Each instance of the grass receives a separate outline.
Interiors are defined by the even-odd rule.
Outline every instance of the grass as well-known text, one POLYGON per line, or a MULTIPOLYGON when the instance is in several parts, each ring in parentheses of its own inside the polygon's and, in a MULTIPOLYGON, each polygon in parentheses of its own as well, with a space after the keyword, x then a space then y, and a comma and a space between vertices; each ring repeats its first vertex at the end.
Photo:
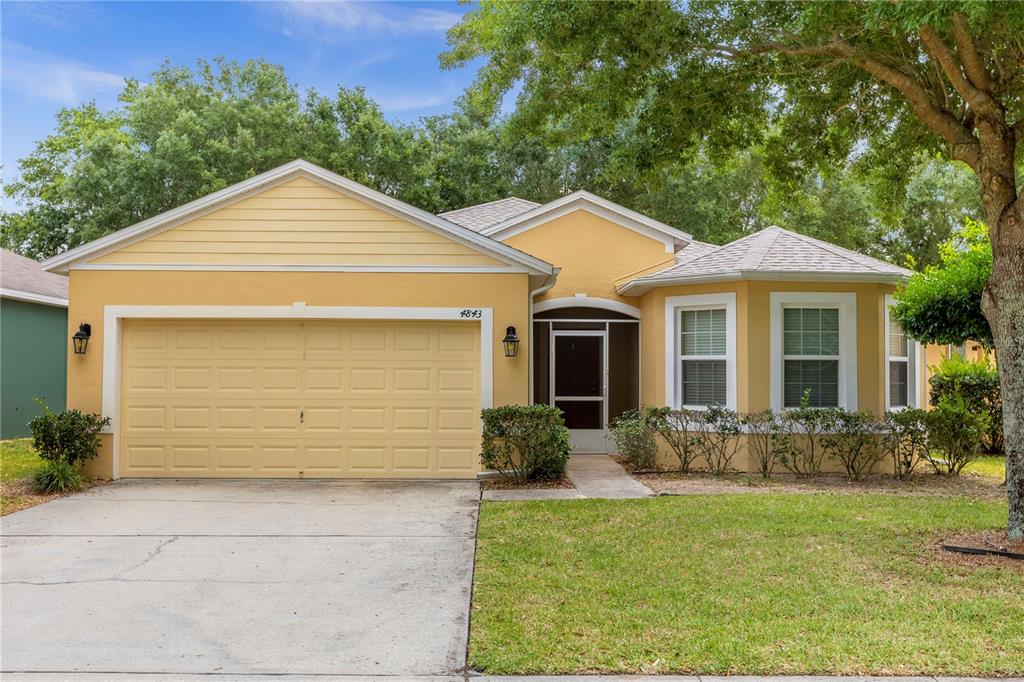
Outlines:
POLYGON ((32 447, 30 439, 13 439, 0 441, 0 516, 32 505, 37 500, 26 484, 19 484, 25 479, 29 478, 34 470, 41 465, 42 461, 32 447))
POLYGON ((936 539, 948 534, 1000 528, 1006 521, 1006 504, 963 497, 906 497, 889 495, 737 494, 620 501, 592 500, 483 504, 480 514, 469 664, 491 674, 620 673, 780 674, 904 674, 1005 675, 1024 673, 1024 567, 995 562, 975 566, 957 562, 936 548, 936 539))
POLYGON ((991 478, 1003 481, 1006 475, 1005 468, 1005 457, 1001 456, 981 456, 966 467, 964 472, 971 473, 976 473, 991 478))

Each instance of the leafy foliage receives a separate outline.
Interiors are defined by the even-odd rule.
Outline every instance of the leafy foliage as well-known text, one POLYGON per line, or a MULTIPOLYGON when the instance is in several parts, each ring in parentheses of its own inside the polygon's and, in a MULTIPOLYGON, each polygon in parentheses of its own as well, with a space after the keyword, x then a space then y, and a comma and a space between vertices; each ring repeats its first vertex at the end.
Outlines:
POLYGON ((789 472, 801 477, 812 477, 820 474, 826 452, 822 439, 834 419, 831 408, 814 408, 810 406, 810 389, 807 389, 801 399, 800 407, 787 410, 782 414, 782 429, 786 435, 784 440, 785 446, 778 454, 779 461, 789 472))
POLYGON ((481 461, 489 469, 499 471, 504 477, 518 481, 556 479, 564 475, 570 452, 569 432, 565 426, 561 410, 549 405, 508 405, 482 410, 483 427, 481 461))
POLYGON ((679 462, 679 472, 684 473, 689 473, 700 454, 700 433, 702 418, 701 412, 684 409, 673 409, 665 407, 655 409, 651 412, 650 425, 665 442, 676 456, 679 462))
POLYGON ((979 455, 982 437, 989 427, 989 418, 987 413, 972 411, 962 396, 953 394, 942 398, 927 414, 928 434, 930 448, 938 452, 929 454, 928 461, 937 472, 957 475, 979 455))
POLYGON ((989 422, 985 445, 990 452, 1001 452, 1003 443, 1002 432, 1003 409, 999 376, 997 369, 987 361, 968 361, 955 354, 935 367, 929 380, 931 402, 937 404, 946 396, 960 396, 971 411, 987 413, 989 422))
POLYGON ((653 468, 656 463, 658 447, 650 421, 651 413, 649 409, 643 408, 638 410, 628 410, 611 422, 610 430, 619 454, 635 468, 641 470, 653 468))
POLYGON ((885 447, 893 463, 893 473, 897 478, 906 479, 912 475, 919 464, 928 457, 928 438, 927 411, 915 408, 908 408, 897 411, 887 412, 884 419, 885 435, 885 447))
POLYGON ((880 441, 884 426, 872 413, 864 411, 851 411, 839 409, 826 412, 827 431, 821 438, 823 448, 828 456, 842 463, 848 479, 852 481, 860 480, 885 458, 886 452, 880 441))
POLYGON ((987 229, 983 224, 968 220, 965 227, 940 247, 940 265, 926 268, 924 272, 913 275, 905 285, 897 291, 892 313, 909 335, 922 342, 936 344, 961 344, 970 339, 991 347, 993 343, 992 331, 981 309, 982 294, 992 272, 992 252, 987 229))
POLYGON ((747 434, 747 446, 749 455, 757 470, 763 478, 769 478, 781 456, 789 450, 790 444, 789 440, 792 436, 784 429, 780 416, 770 409, 759 412, 745 414, 741 417, 741 422, 747 434))
POLYGON ((695 445, 707 464, 708 470, 712 475, 722 475, 730 470, 732 461, 740 446, 741 424, 737 413, 716 403, 701 411, 695 445))
POLYGON ((44 413, 34 418, 29 423, 33 439, 33 446, 41 458, 48 461, 63 461, 73 465, 78 465, 97 456, 100 446, 99 432, 110 423, 110 419, 96 414, 83 413, 75 409, 54 413, 40 400, 44 413))
POLYGON ((38 494, 68 493, 81 490, 86 486, 87 480, 79 465, 61 458, 45 460, 43 465, 33 472, 32 479, 32 490, 38 494))

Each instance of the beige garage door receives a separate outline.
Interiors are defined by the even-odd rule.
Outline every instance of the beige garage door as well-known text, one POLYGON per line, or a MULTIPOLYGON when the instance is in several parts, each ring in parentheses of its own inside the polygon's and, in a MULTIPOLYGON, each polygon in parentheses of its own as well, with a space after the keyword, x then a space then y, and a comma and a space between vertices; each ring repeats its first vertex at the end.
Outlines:
POLYGON ((463 322, 292 321, 216 321, 138 320, 123 323, 121 474, 127 477, 290 477, 472 478, 478 470, 480 389, 479 325, 463 322))

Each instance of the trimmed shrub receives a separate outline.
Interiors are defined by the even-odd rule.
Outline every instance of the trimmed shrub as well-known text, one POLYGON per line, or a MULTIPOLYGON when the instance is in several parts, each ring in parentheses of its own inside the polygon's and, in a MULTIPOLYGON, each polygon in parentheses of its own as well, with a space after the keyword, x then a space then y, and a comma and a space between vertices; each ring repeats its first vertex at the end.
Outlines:
POLYGON ((636 469, 652 469, 656 464, 658 446, 655 438, 656 434, 651 425, 651 410, 645 408, 628 410, 611 422, 611 433, 620 455, 636 469))
POLYGON ((933 373, 929 380, 931 403, 936 406, 943 397, 958 395, 962 397, 968 409, 974 412, 985 412, 988 416, 989 425, 984 436, 983 446, 990 452, 1003 452, 1002 403, 999 377, 997 368, 986 361, 967 361, 956 354, 933 367, 933 373))
POLYGON ((32 490, 39 494, 65 493, 78 491, 84 488, 87 481, 79 466, 62 458, 45 460, 43 465, 33 473, 32 482, 32 490))
POLYGON ((500 472, 503 477, 517 481, 557 479, 564 475, 570 451, 570 436, 559 408, 547 405, 508 405, 482 410, 483 427, 481 461, 488 468, 500 472))
POLYGON ((720 476, 731 468, 731 463, 740 445, 739 437, 741 433, 740 421, 736 412, 719 405, 711 405, 701 412, 697 425, 698 431, 695 444, 698 452, 706 461, 709 473, 720 476))
POLYGON ((785 435, 785 446, 779 453, 779 462, 789 471, 798 477, 812 477, 820 474, 825 453, 821 440, 830 423, 834 419, 831 408, 810 408, 809 389, 801 399, 801 407, 784 411, 782 418, 782 430, 785 435))
POLYGON ((666 407, 651 410, 650 417, 650 425, 668 445, 679 461, 679 471, 683 473, 689 473, 695 460, 701 453, 698 444, 701 438, 700 434, 702 418, 700 412, 683 409, 676 410, 666 407))
POLYGON ((744 414, 740 420, 747 433, 747 446, 752 461, 763 478, 769 478, 773 472, 781 454, 787 451, 790 446, 789 441, 789 434, 784 430, 781 417, 771 410, 766 410, 759 412, 744 414))
POLYGON ((939 402, 927 415, 928 441, 931 452, 926 458, 938 473, 957 475, 972 461, 979 455, 982 438, 989 428, 989 415, 985 412, 972 411, 963 396, 955 394, 944 396, 939 402))
POLYGON ((848 479, 852 481, 860 480, 873 469, 876 464, 885 458, 886 452, 879 441, 883 430, 883 425, 872 413, 865 411, 849 411, 842 409, 825 411, 824 418, 826 432, 821 435, 821 446, 830 457, 842 463, 848 479))
POLYGON ((83 413, 74 409, 56 413, 52 412, 42 401, 38 401, 43 409, 43 414, 36 417, 29 422, 33 440, 33 446, 41 458, 50 461, 64 461, 75 466, 98 455, 100 445, 99 432, 110 423, 110 419, 96 414, 83 413))
POLYGON ((889 412, 884 416, 885 435, 883 440, 885 448, 893 463, 894 475, 900 479, 910 478, 917 466, 928 456, 928 439, 927 412, 921 409, 909 408, 901 410, 889 412))

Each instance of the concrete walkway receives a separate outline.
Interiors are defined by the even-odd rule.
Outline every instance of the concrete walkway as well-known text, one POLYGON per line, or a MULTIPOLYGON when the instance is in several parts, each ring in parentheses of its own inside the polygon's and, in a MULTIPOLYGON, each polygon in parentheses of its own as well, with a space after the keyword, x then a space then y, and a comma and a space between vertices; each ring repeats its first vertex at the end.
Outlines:
POLYGON ((566 475, 575 487, 571 489, 553 489, 549 488, 529 489, 485 490, 482 497, 487 501, 551 500, 588 498, 605 499, 632 499, 649 497, 653 494, 648 488, 632 477, 611 456, 600 454, 581 454, 570 456, 566 475))
POLYGON ((571 455, 568 466, 567 476, 583 497, 607 499, 628 499, 649 497, 653 494, 648 488, 632 477, 617 462, 607 455, 571 455))

